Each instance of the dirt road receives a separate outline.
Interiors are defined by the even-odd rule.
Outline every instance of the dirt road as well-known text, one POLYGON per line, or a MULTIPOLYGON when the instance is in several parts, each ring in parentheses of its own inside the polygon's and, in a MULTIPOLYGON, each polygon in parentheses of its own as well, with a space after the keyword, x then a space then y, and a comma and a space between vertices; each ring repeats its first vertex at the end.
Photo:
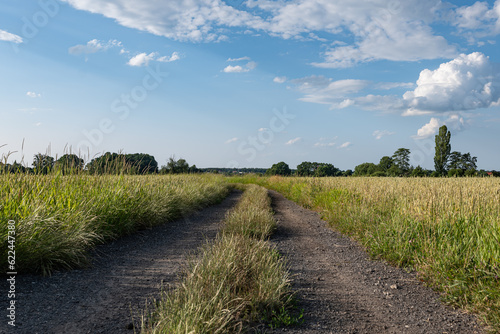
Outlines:
POLYGON ((321 220, 317 213, 305 209, 286 199, 280 194, 270 191, 273 202, 273 208, 279 221, 277 231, 273 237, 273 241, 288 260, 294 280, 293 286, 299 297, 299 308, 304 309, 305 323, 298 327, 269 331, 273 333, 448 333, 482 333, 474 317, 444 306, 439 302, 439 296, 421 283, 414 274, 410 274, 379 261, 371 261, 364 250, 352 241, 327 227, 327 223, 321 220))
POLYGON ((114 242, 97 248, 96 259, 90 269, 56 273, 51 277, 27 276, 19 275, 17 285, 17 331, 2 326, 7 325, 5 320, 0 325, 0 332, 5 328, 6 333, 46 334, 55 333, 59 334, 102 333, 111 334, 134 333, 130 326, 133 314, 137 318, 144 306, 147 298, 158 296, 162 281, 166 285, 175 283, 188 254, 193 252, 208 239, 213 239, 227 211, 237 202, 240 192, 234 192, 221 203, 179 220, 122 238, 114 242))
MULTIPOLYGON (((415 275, 387 265, 380 261, 372 261, 357 244, 328 228, 315 212, 302 208, 275 192, 270 191, 279 227, 271 241, 287 259, 294 279, 293 286, 299 298, 299 309, 304 309, 305 322, 301 326, 264 331, 274 333, 482 333, 474 317, 444 306, 439 302, 439 296, 419 282, 415 275)), ((132 318, 137 319, 147 299, 158 295, 162 280, 167 285, 176 283, 187 254, 196 250, 205 240, 214 238, 226 212, 237 202, 240 193, 233 193, 222 203, 175 222, 123 238, 111 244, 100 246, 92 268, 57 273, 50 277, 28 276, 19 275, 17 283, 17 331, 6 328, 5 332, 39 334, 62 333, 134 333, 131 329, 132 318)), ((5 320, 0 326, 0 334, 4 328, 5 320)))

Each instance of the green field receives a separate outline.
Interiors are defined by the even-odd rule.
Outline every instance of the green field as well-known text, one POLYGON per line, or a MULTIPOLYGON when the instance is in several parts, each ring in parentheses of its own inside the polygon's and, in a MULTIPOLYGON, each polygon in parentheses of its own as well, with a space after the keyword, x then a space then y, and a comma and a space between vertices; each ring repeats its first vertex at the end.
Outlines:
POLYGON ((342 178, 247 177, 232 179, 236 182, 256 183, 283 193, 286 197, 306 207, 319 211, 332 226, 356 239, 366 247, 372 256, 383 258, 396 265, 416 270, 420 278, 436 289, 442 292, 444 300, 454 305, 479 314, 496 331, 500 331, 500 181, 496 178, 383 178, 356 177, 342 178))
MULTIPOLYGON (((0 176, 0 237, 7 242, 7 221, 15 221, 16 230, 16 271, 21 272, 38 272, 49 275, 56 268, 77 268, 88 264, 88 250, 97 244, 105 241, 178 218, 202 207, 218 202, 228 194, 229 186, 224 178, 212 175, 154 176, 73 175, 65 176, 57 174, 47 175, 4 174, 0 176)), ((2 268, 7 268, 7 247, 3 247, 0 263, 2 268)))

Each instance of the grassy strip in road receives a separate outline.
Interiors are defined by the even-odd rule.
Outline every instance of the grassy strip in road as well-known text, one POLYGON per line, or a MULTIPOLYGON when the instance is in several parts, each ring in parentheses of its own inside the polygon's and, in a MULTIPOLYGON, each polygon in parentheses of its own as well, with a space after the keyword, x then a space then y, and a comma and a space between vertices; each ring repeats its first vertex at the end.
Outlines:
POLYGON ((206 244, 202 249, 199 256, 189 262, 187 273, 177 289, 163 293, 161 299, 156 301, 154 309, 143 318, 142 329, 143 334, 161 333, 178 334, 192 333, 203 334, 239 332, 252 324, 261 320, 265 315, 282 310, 287 306, 291 299, 289 276, 284 263, 275 249, 270 246, 266 240, 275 228, 276 223, 272 214, 267 189, 250 184, 235 208, 229 212, 225 220, 225 226, 214 242, 206 244))
MULTIPOLYGON (((14 221, 16 229, 16 271, 21 272, 40 272, 47 275, 57 268, 74 268, 84 266, 88 263, 88 250, 98 243, 172 220, 200 208, 221 201, 229 192, 229 186, 223 177, 204 175, 161 176, 157 175, 141 176, 117 175, 64 175, 59 174, 47 175, 0 174, 0 239, 7 242, 8 221, 14 221)), ((7 247, 3 247, 0 256, 0 267, 4 271, 7 267, 7 247)))

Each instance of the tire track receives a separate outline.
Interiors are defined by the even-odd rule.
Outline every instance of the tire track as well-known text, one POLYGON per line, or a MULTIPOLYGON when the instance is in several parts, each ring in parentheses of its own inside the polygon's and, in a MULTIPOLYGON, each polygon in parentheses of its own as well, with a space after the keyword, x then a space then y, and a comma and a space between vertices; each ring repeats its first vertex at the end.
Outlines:
POLYGON ((49 277, 26 275, 18 275, 18 287, 16 323, 16 333, 45 334, 58 333, 133 333, 132 317, 137 321, 148 299, 158 296, 162 285, 167 286, 175 285, 179 274, 186 261, 186 256, 194 252, 206 241, 214 238, 227 211, 237 203, 242 192, 232 192, 222 203, 202 210, 185 218, 127 236, 108 244, 97 247, 92 267, 88 269, 58 272, 49 277))
POLYGON ((365 251, 356 243, 327 227, 327 223, 321 220, 317 213, 305 209, 286 199, 279 193, 270 191, 278 224, 278 228, 272 240, 288 261, 293 278, 293 287, 299 298, 298 309, 304 309, 305 322, 300 326, 268 331, 274 333, 455 333, 483 333, 474 316, 450 308, 440 302, 439 295, 423 285, 414 275, 388 265, 383 262, 370 260, 365 251))

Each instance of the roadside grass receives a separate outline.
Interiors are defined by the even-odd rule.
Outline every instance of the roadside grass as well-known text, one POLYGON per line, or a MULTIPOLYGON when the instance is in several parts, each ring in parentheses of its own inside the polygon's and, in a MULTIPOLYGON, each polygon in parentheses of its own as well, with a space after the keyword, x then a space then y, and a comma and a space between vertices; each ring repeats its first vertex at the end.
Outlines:
MULTIPOLYGON (((16 270, 23 273, 32 272, 48 275, 54 270, 78 268, 88 264, 88 250, 97 244, 131 233, 139 229, 148 228, 180 217, 202 207, 218 202, 228 195, 230 185, 221 177, 206 175, 163 176, 155 175, 148 176, 106 175, 95 176, 87 175, 63 175, 58 173, 49 175, 0 174, 0 237, 7 242, 7 221, 14 220, 16 228, 16 270)), ((7 268, 7 247, 3 247, 0 262, 1 268, 7 268)))
POLYGON ((196 256, 191 259, 181 282, 176 289, 162 292, 160 299, 154 302, 153 310, 146 310, 142 320, 141 334, 166 333, 172 334, 189 333, 238 333, 261 321, 266 314, 283 314, 279 311, 286 309, 292 300, 289 276, 285 263, 276 250, 266 242, 275 227, 276 223, 272 215, 269 198, 266 189, 254 185, 250 185, 235 208, 227 214, 224 226, 215 241, 207 243, 196 256))
POLYGON ((435 289, 441 292, 444 301, 453 305, 478 314, 490 331, 500 333, 500 182, 495 178, 448 178, 444 179, 424 178, 300 178, 262 177, 251 176, 231 179, 230 182, 255 183, 280 192, 290 199, 305 207, 319 211, 325 220, 341 232, 351 236, 365 246, 372 256, 386 259, 393 264, 417 271, 420 278, 435 289))

